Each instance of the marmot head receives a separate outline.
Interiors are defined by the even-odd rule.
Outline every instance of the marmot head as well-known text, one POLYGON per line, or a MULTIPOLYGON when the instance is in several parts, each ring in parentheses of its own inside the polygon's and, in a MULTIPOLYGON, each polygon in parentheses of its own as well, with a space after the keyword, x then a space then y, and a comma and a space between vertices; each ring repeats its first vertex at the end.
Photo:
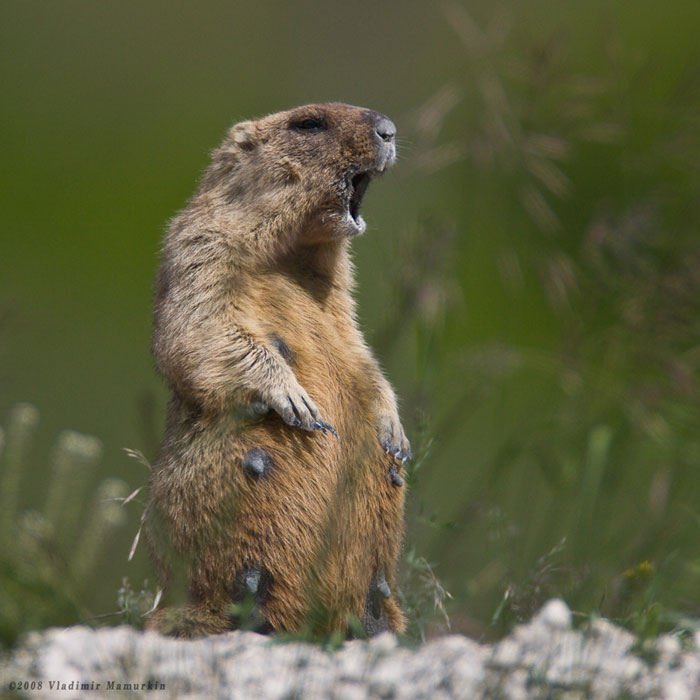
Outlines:
POLYGON ((358 210, 370 181, 395 162, 395 125, 389 118, 372 110, 336 103, 303 106, 232 126, 223 145, 213 153, 212 164, 206 174, 200 191, 219 189, 232 207, 243 207, 249 212, 299 223, 298 233, 303 241, 310 242, 354 236, 364 232, 366 225, 358 210))

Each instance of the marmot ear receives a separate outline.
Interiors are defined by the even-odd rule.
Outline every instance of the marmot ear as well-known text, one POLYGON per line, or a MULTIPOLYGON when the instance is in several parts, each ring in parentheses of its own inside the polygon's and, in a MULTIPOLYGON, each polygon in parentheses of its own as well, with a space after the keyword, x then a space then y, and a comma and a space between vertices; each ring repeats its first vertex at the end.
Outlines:
POLYGON ((229 131, 229 138, 240 148, 244 150, 252 150, 258 143, 259 139, 255 122, 251 121, 244 121, 233 126, 229 131))

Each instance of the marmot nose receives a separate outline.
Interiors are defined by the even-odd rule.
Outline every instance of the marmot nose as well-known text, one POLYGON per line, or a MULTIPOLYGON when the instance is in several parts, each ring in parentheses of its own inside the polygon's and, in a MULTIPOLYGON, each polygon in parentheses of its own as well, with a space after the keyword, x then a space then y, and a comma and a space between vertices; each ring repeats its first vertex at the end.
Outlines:
POLYGON ((396 128, 393 122, 388 118, 384 116, 381 116, 376 123, 375 128, 376 132, 383 141, 389 142, 393 140, 396 134, 396 128))

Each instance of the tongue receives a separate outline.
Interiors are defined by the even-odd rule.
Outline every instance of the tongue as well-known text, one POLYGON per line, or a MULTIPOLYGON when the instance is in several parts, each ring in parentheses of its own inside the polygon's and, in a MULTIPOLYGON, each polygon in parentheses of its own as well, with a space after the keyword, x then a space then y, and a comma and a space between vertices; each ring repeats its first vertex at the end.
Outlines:
POLYGON ((359 208, 369 183, 370 177, 365 172, 352 177, 352 183, 353 191, 350 200, 349 207, 349 211, 354 220, 358 221, 359 212, 359 208))

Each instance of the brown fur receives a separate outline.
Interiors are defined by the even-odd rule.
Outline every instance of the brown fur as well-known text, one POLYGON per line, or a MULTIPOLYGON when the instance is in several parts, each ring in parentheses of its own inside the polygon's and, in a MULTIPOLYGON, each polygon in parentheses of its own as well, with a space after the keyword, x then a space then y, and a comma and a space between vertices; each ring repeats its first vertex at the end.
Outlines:
POLYGON ((402 632, 405 620, 393 594, 403 528, 402 460, 410 455, 392 390, 367 347, 355 321, 349 240, 364 230, 364 222, 347 214, 352 178, 360 173, 376 176, 394 161, 393 124, 377 112, 340 104, 305 106, 234 126, 216 151, 193 200, 172 222, 164 241, 155 297, 153 351, 157 366, 172 389, 164 438, 151 478, 145 528, 156 566, 168 586, 182 563, 190 600, 185 608, 158 610, 148 624, 165 632, 186 636, 223 631, 238 624, 229 607, 251 589, 266 629, 295 631, 312 622, 320 630, 345 630, 351 615, 364 620, 369 633, 386 628, 402 632))

